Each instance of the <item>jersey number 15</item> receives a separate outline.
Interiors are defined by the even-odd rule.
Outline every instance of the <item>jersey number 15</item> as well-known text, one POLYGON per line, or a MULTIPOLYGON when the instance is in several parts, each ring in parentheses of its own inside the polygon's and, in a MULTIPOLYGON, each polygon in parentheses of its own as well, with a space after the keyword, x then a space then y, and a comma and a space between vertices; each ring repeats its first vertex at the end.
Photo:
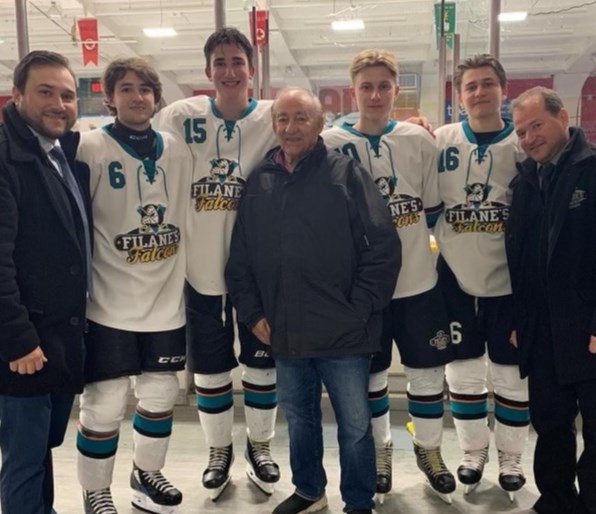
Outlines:
POLYGON ((206 118, 187 118, 183 123, 185 140, 187 144, 196 143, 202 143, 206 141, 207 135, 206 129, 202 126, 206 123, 206 118))

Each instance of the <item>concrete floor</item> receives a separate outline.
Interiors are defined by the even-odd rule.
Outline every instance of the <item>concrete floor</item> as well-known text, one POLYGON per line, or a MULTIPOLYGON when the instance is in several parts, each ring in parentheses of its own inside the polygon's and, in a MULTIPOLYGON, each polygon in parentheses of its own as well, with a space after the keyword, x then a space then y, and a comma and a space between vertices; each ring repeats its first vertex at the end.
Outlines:
MULTIPOLYGON (((279 419, 276 437, 272 445, 272 451, 282 471, 282 478, 272 496, 266 497, 246 478, 244 457, 245 433, 240 412, 234 427, 234 442, 236 450, 236 460, 233 466, 231 483, 217 502, 213 503, 201 485, 201 477, 207 454, 202 432, 193 407, 179 407, 177 411, 167 464, 163 474, 184 493, 184 501, 177 514, 219 513, 224 514, 245 514, 268 513, 280 502, 292 493, 287 450, 287 427, 283 419, 279 419)), ((464 497, 461 485, 453 494, 453 505, 447 505, 425 487, 422 474, 417 469, 409 435, 405 430, 406 412, 392 412, 392 420, 395 451, 393 461, 393 491, 386 497, 383 505, 377 505, 376 513, 407 514, 468 513, 473 514, 518 513, 530 508, 538 496, 533 482, 531 458, 536 435, 531 433, 523 463, 528 479, 526 486, 517 494, 516 501, 512 503, 498 485, 496 449, 491 448, 490 459, 480 486, 470 495, 464 497)), ((81 494, 76 476, 75 440, 76 422, 74 418, 70 424, 64 445, 55 452, 56 498, 56 511, 60 514, 80 514, 82 510, 81 494)), ((119 514, 141 514, 130 505, 129 475, 131 468, 132 435, 130 422, 125 422, 122 428, 112 491, 119 514)), ((325 426, 325 462, 329 483, 327 490, 329 506, 325 513, 341 513, 343 507, 338 488, 339 466, 335 427, 331 420, 325 426)), ((461 455, 454 430, 448 419, 444 437, 443 454, 448 467, 455 473, 461 455)))

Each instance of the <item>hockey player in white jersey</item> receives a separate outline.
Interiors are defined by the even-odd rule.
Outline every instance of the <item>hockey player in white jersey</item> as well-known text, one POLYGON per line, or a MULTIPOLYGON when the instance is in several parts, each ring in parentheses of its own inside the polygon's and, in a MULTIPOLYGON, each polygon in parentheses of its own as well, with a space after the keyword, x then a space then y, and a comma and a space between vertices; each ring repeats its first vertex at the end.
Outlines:
MULTIPOLYGON (((183 137, 193 154, 192 185, 187 194, 189 237, 186 300, 188 327, 188 367, 194 374, 198 414, 210 451, 208 464, 203 475, 203 486, 211 491, 211 499, 216 500, 229 482, 231 465, 234 459, 232 443, 233 397, 231 370, 238 365, 234 351, 234 328, 232 308, 224 281, 224 268, 228 257, 230 240, 238 204, 247 176, 276 142, 271 123, 271 101, 256 101, 248 96, 248 87, 253 74, 252 47, 246 37, 236 29, 225 28, 211 34, 204 47, 207 77, 213 82, 216 92, 215 98, 200 96, 178 101, 159 112, 153 124, 183 137)), ((274 435, 277 401, 275 367, 268 347, 259 341, 246 326, 239 324, 240 353, 239 360, 243 367, 242 379, 247 429, 246 457, 249 477, 267 494, 273 493, 273 484, 279 480, 279 470, 270 453, 270 442, 274 435)))
POLYGON ((461 103, 467 114, 467 121, 438 128, 435 133, 439 151, 438 173, 440 194, 446 208, 435 229, 441 255, 438 262, 439 280, 445 294, 451 322, 451 333, 456 359, 446 367, 455 427, 464 456, 458 471, 458 477, 468 493, 479 483, 488 458, 489 444, 487 376, 489 367, 494 390, 495 438, 499 467, 499 483, 513 501, 514 493, 524 485, 525 477, 520 462, 528 433, 529 419, 527 381, 520 379, 515 348, 510 342, 512 323, 511 287, 505 251, 504 228, 510 201, 509 184, 516 173, 516 163, 523 158, 511 122, 501 118, 501 103, 507 91, 505 70, 497 60, 486 53, 468 58, 458 66, 454 79, 461 103))
POLYGON ((442 209, 442 203, 439 197, 436 170, 436 148, 433 140, 426 130, 416 125, 389 119, 394 101, 399 91, 397 62, 393 54, 385 50, 365 50, 354 56, 350 69, 354 94, 359 112, 359 119, 353 126, 345 123, 340 127, 332 128, 322 134, 326 145, 358 160, 372 175, 384 198, 402 242, 402 265, 391 305, 384 311, 382 352, 373 358, 369 386, 369 402, 372 413, 372 424, 377 456, 377 495, 380 502, 392 486, 392 443, 389 414, 388 377, 393 341, 397 342, 407 379, 408 410, 414 425, 414 448, 418 465, 427 478, 430 485, 445 501, 450 502, 450 493, 455 490, 455 479, 445 466, 440 452, 443 425, 445 364, 452 360, 448 319, 431 252, 429 228, 433 227, 442 209))
POLYGON ((133 419, 133 469, 130 479, 134 507, 157 514, 175 513, 183 495, 162 476, 173 420, 173 406, 179 390, 176 372, 185 368, 185 321, 183 297, 185 266, 185 211, 182 199, 190 184, 191 155, 183 141, 170 134, 156 132, 151 128, 150 120, 161 97, 161 86, 157 73, 142 58, 116 59, 105 70, 103 83, 108 109, 117 117, 113 124, 82 134, 78 158, 89 166, 94 232, 93 275, 95 287, 87 307, 88 329, 86 336, 85 389, 81 397, 77 445, 78 477, 83 489, 84 514, 116 514, 110 490, 121 422, 124 418, 131 376, 135 376, 135 395, 138 401, 133 419))

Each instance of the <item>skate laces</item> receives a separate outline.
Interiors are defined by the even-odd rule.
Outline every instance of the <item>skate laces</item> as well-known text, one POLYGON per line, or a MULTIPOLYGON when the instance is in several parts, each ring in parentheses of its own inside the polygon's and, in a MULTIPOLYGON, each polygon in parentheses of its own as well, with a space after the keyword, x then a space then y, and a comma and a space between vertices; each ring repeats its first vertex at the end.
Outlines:
POLYGON ((105 488, 97 491, 86 491, 85 499, 92 509, 93 514, 117 514, 109 488, 105 488))
POLYGON ((439 448, 434 448, 428 449, 420 448, 420 454, 423 465, 425 467, 429 474, 434 475, 443 474, 441 473, 449 472, 444 462, 439 448))
POLYGON ((160 471, 144 471, 139 469, 139 472, 143 479, 160 492, 165 493, 171 492, 176 490, 174 486, 166 479, 160 471))
POLYGON ((485 465, 488 459, 488 448, 484 448, 479 450, 464 451, 464 455, 461 462, 460 467, 468 469, 472 469, 477 471, 482 472, 485 465))
POLYGON ((499 450, 498 449, 499 470, 501 474, 508 475, 513 475, 524 476, 523 470, 521 466, 521 455, 509 453, 499 450))
POLYGON ((389 444, 382 447, 378 447, 375 449, 376 453, 376 466, 378 475, 385 475, 390 476, 392 471, 392 460, 393 446, 389 444))
POLYGON ((251 440, 249 443, 251 450, 252 455, 256 463, 259 465, 275 464, 271 455, 269 442, 256 442, 251 440))
POLYGON ((230 447, 210 447, 209 454, 209 458, 208 469, 216 469, 224 471, 230 458, 231 454, 229 450, 230 447))

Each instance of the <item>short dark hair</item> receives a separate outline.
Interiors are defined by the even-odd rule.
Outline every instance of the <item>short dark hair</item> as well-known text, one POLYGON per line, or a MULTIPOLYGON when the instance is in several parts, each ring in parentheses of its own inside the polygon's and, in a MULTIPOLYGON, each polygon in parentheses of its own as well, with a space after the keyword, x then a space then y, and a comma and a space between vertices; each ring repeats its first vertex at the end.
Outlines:
MULTIPOLYGON (((120 80, 131 70, 153 90, 155 103, 156 105, 161 101, 162 93, 162 86, 157 71, 144 59, 137 57, 130 58, 122 58, 114 60, 108 66, 104 72, 102 80, 104 92, 106 98, 111 98, 114 94, 116 83, 120 80)), ((114 116, 117 115, 116 109, 104 102, 110 114, 114 116)))
POLYGON ((504 88, 507 83, 507 79, 505 71, 498 59, 489 54, 477 54, 466 59, 457 66, 453 80, 457 91, 460 92, 464 73, 471 69, 476 69, 484 67, 489 67, 493 69, 499 81, 500 85, 504 88))
POLYGON ((523 92, 511 102, 510 108, 511 112, 522 107, 523 104, 532 97, 537 97, 542 98, 545 110, 554 116, 557 116, 564 107, 562 99, 554 90, 541 86, 536 86, 523 92))
POLYGON ((216 48, 222 45, 228 44, 240 47, 245 53, 247 57, 249 65, 252 65, 253 55, 253 47, 247 37, 241 32, 238 29, 230 27, 225 27, 212 33, 207 40, 203 49, 206 62, 206 66, 209 66, 211 57, 216 48))
POLYGON ((75 75, 70 66, 69 60, 64 56, 54 52, 42 50, 35 50, 27 54, 16 66, 13 73, 13 84, 19 92, 23 93, 28 79, 29 72, 32 67, 47 66, 60 67, 65 68, 69 71, 76 83, 75 75))

